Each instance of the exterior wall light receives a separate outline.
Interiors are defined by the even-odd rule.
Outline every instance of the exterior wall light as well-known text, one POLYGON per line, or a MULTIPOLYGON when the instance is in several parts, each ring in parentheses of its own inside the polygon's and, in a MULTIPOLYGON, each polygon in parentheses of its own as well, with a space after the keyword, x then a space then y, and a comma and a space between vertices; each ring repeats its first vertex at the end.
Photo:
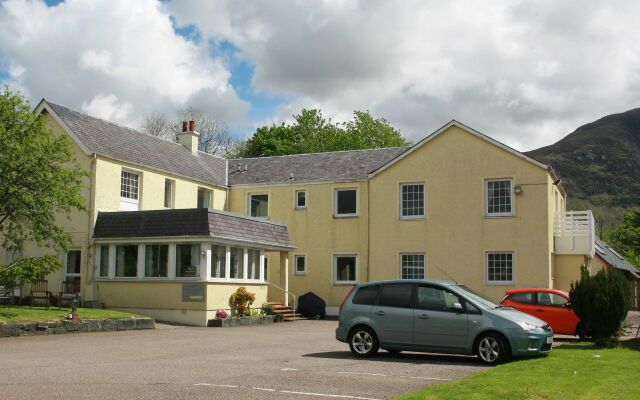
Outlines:
POLYGON ((521 186, 520 185, 516 185, 514 188, 514 192, 517 196, 518 195, 522 194, 523 191, 521 186))

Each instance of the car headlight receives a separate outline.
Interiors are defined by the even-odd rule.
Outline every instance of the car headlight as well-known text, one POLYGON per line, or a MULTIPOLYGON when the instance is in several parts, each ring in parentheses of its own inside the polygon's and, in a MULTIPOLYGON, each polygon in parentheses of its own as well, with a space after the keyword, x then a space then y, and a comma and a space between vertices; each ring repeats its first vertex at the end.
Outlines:
POLYGON ((539 327, 524 321, 517 321, 516 323, 524 330, 528 332, 539 333, 544 333, 544 329, 541 327, 539 327))

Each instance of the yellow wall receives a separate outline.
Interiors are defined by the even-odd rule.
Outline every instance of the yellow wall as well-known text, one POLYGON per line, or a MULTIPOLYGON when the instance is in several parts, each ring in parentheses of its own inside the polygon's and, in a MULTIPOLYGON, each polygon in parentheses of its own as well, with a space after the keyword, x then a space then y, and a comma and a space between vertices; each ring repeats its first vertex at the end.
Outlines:
POLYGON ((371 280, 400 278, 400 252, 426 252, 426 278, 448 279, 447 274, 452 278, 497 299, 501 298, 506 290, 516 287, 550 287, 550 255, 553 243, 549 236, 548 189, 549 181, 547 171, 459 128, 453 126, 372 179, 370 183, 371 203, 371 280), (511 178, 513 187, 520 184, 523 193, 513 195, 515 212, 513 217, 493 218, 485 216, 485 179, 511 178), (426 219, 408 222, 399 218, 399 184, 424 181, 426 190, 426 219), (514 283, 509 285, 486 284, 485 257, 487 251, 514 251, 514 283))
POLYGON ((212 316, 210 318, 215 318, 215 312, 219 309, 229 309, 229 297, 240 287, 245 287, 250 292, 255 294, 256 296, 255 300, 252 305, 252 308, 261 308, 263 303, 267 302, 267 286, 263 284, 255 284, 245 283, 241 284, 235 283, 216 283, 207 285, 207 310, 211 312, 212 316))
MULTIPOLYGON (((553 287, 562 290, 569 291, 571 283, 580 279, 580 269, 583 264, 589 266, 590 260, 583 255, 560 255, 556 254, 554 262, 554 278, 553 287)), ((589 268, 592 273, 594 268, 589 268)))
MULTIPOLYGON (((287 224, 288 231, 296 247, 289 255, 289 289, 297 296, 312 291, 324 299, 328 305, 338 305, 349 290, 350 285, 337 285, 333 283, 332 273, 333 269, 333 253, 359 253, 359 277, 366 276, 367 257, 368 221, 367 182, 349 182, 314 184, 298 184, 276 185, 249 188, 241 187, 233 187, 229 196, 230 211, 247 214, 248 193, 269 193, 269 219, 287 224), (337 218, 333 216, 334 192, 335 188, 358 188, 358 217, 337 218), (305 276, 293 275, 293 258, 294 254, 306 254, 307 272, 305 276), (294 194, 296 190, 307 190, 307 209, 295 209, 294 194)), ((280 257, 278 252, 268 254, 268 279, 281 286, 279 277, 280 257)), ((281 292, 276 289, 269 288, 269 300, 280 301, 281 292)))
POLYGON ((197 208, 197 196, 198 188, 202 187, 213 191, 213 208, 224 209, 226 201, 226 188, 207 184, 146 168, 141 167, 99 156, 97 160, 96 175, 96 199, 95 206, 98 211, 120 211, 120 183, 121 173, 123 169, 139 172, 141 181, 140 210, 149 210, 164 209, 164 187, 166 179, 175 180, 175 191, 174 208, 197 208))

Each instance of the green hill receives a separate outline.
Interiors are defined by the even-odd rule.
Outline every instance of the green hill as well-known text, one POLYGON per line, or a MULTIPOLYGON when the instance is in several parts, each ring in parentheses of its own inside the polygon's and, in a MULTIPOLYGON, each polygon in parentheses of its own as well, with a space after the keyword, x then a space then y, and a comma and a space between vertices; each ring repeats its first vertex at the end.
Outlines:
POLYGON ((526 154, 553 167, 561 178, 569 198, 568 209, 580 210, 593 209, 600 230, 600 222, 604 230, 610 230, 621 221, 623 213, 632 208, 640 208, 640 107, 623 113, 609 115, 591 123, 582 126, 554 144, 531 151, 526 154))

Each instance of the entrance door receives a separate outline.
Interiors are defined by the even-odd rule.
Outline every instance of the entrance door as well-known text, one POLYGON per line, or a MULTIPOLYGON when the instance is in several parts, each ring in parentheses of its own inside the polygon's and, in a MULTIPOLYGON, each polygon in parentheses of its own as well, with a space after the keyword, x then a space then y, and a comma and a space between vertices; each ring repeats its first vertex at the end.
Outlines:
POLYGON ((75 283, 77 288, 80 288, 81 276, 81 250, 71 250, 67 252, 65 260, 65 266, 64 270, 63 279, 64 280, 75 283))

